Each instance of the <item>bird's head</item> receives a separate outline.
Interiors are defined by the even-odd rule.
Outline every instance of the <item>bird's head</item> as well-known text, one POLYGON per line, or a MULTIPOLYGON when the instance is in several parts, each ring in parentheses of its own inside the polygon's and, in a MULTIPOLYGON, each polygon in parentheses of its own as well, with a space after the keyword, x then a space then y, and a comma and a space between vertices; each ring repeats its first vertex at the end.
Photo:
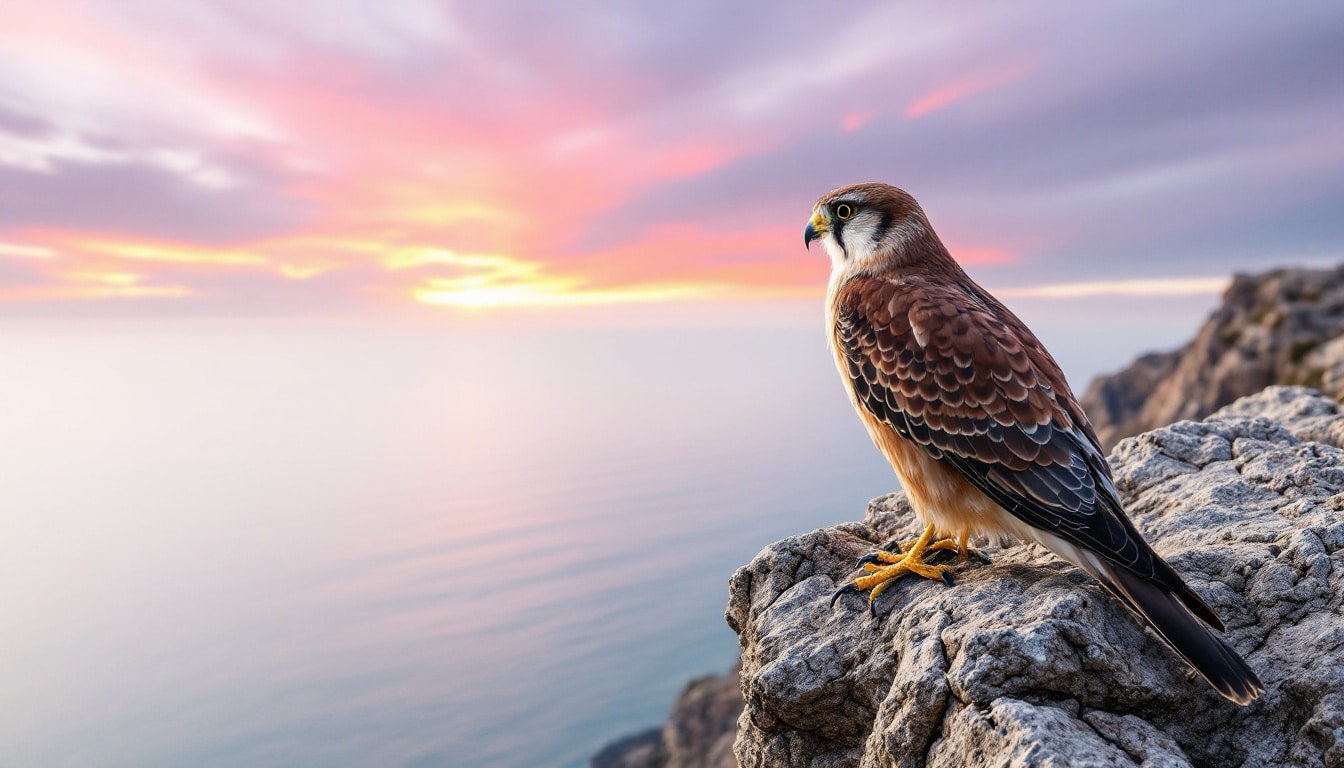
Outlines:
POLYGON ((814 240, 821 240, 832 262, 832 272, 849 274, 860 271, 870 271, 880 267, 898 267, 921 255, 926 249, 911 246, 927 245, 945 253, 919 204, 906 191, 881 183, 862 183, 842 187, 823 195, 814 205, 812 217, 805 231, 805 244, 809 247, 814 240))

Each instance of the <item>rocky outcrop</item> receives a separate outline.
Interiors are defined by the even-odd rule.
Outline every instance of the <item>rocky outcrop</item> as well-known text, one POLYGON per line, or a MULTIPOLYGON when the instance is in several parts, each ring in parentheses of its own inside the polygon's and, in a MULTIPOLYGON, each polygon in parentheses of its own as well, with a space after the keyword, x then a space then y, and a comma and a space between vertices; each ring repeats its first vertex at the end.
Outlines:
POLYGON ((739 677, 740 666, 736 666, 727 675, 702 678, 690 683, 680 694, 666 723, 661 730, 653 730, 624 739, 605 748, 591 760, 591 768, 736 768, 733 745, 737 722, 743 706, 739 677))
POLYGON ((662 736, 662 729, 653 728, 646 731, 622 738, 602 748, 590 761, 590 768, 662 768, 666 765, 667 755, 662 736))
POLYGON ((1229 640, 1267 684, 1262 697, 1243 709, 1225 700, 1083 573, 1031 544, 989 549, 994 564, 964 566, 954 587, 908 577, 879 598, 876 617, 869 616, 862 596, 848 595, 832 606, 832 592, 856 573, 855 560, 892 538, 914 537, 919 528, 900 493, 873 501, 864 521, 798 535, 769 546, 732 577, 727 619, 740 636, 746 709, 740 719, 735 751, 743 767, 776 766, 1338 766, 1344 765, 1344 427, 1339 405, 1307 389, 1276 387, 1236 403, 1201 423, 1183 422, 1123 442, 1111 458, 1118 486, 1137 527, 1226 621, 1229 640))
POLYGON ((1337 400, 1344 396, 1344 265, 1328 270, 1282 269, 1255 276, 1238 275, 1226 292, 1222 304, 1201 327, 1194 339, 1179 351, 1144 356, 1120 372, 1095 379, 1081 401, 1103 444, 1109 449, 1123 438, 1183 419, 1201 419, 1229 402, 1275 384, 1303 385, 1318 388, 1337 400))

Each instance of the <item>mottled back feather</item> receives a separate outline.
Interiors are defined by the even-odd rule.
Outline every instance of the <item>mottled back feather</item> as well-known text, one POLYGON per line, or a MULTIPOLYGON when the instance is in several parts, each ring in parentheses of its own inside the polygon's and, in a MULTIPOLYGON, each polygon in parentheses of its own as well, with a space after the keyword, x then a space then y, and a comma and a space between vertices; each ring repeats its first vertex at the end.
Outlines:
POLYGON ((857 399, 871 414, 961 474, 971 484, 1022 522, 1095 552, 1112 565, 1173 591, 1199 618, 1222 630, 1220 619, 1145 542, 1124 513, 1100 444, 1056 363, 1026 325, 947 259, 942 272, 905 268, 899 276, 877 277, 859 274, 845 282, 836 294, 836 333, 857 399))

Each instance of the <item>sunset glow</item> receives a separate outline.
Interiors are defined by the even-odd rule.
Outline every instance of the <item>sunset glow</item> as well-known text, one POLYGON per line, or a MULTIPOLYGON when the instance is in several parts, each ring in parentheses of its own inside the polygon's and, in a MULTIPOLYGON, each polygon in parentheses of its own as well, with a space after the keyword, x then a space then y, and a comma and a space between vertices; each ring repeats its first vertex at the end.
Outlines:
POLYGON ((1042 298, 1080 298, 1098 296, 1147 296, 1152 297, 1215 294, 1223 292, 1231 282, 1230 277, 1200 277, 1196 278, 1150 279, 1086 282, 1082 283, 1041 285, 1029 288, 1005 289, 998 291, 1003 296, 1042 298))
POLYGON ((407 249, 392 254, 383 262, 389 270, 414 269, 429 266, 455 266, 463 273, 456 277, 428 277, 412 291, 415 300, 424 304, 468 308, 503 307, 545 307, 669 301, 693 297, 704 298, 717 292, 714 287, 701 284, 680 285, 669 283, 601 288, 586 285, 579 279, 548 277, 542 264, 518 261, 499 255, 460 255, 440 249, 407 249))
MULTIPOLYGON (((1300 65, 1248 54, 1240 28, 1192 12, 1168 19, 1168 35, 1199 34, 1203 47, 1163 46, 1146 70, 1121 57, 1096 60, 1086 39, 996 13, 971 21, 928 7, 860 6, 819 27, 802 5, 704 15, 631 7, 465 6, 414 0, 391 7, 350 1, 314 11, 244 0, 181 4, 139 0, 130 8, 84 0, 14 0, 0 19, 0 301, 18 306, 106 303, 119 311, 166 306, 242 315, 258 310, 334 314, 521 307, 821 298, 829 265, 799 242, 813 200, 828 188, 862 179, 894 182, 916 194, 955 256, 989 287, 1016 286, 1042 299, 1123 284, 1124 295, 1165 295, 1188 274, 1220 276, 1304 254, 1329 257, 1339 245, 1337 179, 1344 168, 1333 79, 1303 43, 1300 65)), ((1097 30, 1146 34, 1143 18, 1118 12, 1097 30)))
POLYGON ((144 285, 145 277, 139 274, 119 273, 72 272, 63 274, 61 284, 43 287, 0 287, 0 300, 19 302, 148 299, 176 299, 190 296, 192 292, 189 288, 179 285, 144 285))
POLYGON ((440 279, 429 279, 426 286, 414 289, 415 300, 428 304, 460 307, 561 306, 595 305, 619 303, 658 302, 689 298, 702 298, 713 292, 701 285, 676 286, 672 285, 633 286, 616 289, 585 289, 575 283, 566 281, 548 281, 493 284, 482 278, 440 279))

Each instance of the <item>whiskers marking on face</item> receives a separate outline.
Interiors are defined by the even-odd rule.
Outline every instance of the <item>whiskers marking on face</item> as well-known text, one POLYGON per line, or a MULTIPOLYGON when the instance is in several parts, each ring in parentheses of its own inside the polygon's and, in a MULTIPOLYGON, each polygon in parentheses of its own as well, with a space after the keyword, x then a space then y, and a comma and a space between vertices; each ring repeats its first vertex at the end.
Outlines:
POLYGON ((831 261, 833 270, 838 270, 843 268, 847 261, 847 256, 844 248, 837 240, 835 233, 831 232, 821 239, 831 261))
POLYGON ((832 262, 833 271, 853 271, 868 268, 875 257, 886 259, 894 258, 898 259, 908 245, 926 234, 926 228, 916 215, 907 216, 894 224, 890 213, 864 210, 856 216, 828 234, 823 241, 832 262))

